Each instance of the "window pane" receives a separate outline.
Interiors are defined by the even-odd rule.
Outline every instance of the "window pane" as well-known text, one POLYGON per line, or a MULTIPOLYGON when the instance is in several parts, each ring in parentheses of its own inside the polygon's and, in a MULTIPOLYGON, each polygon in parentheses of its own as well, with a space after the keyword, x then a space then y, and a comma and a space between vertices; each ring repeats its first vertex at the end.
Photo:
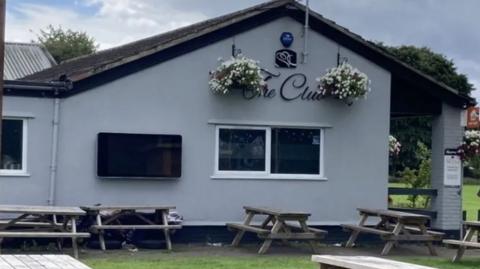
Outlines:
POLYGON ((2 120, 2 148, 1 169, 14 170, 22 170, 22 150, 23 128, 23 120, 2 120))
POLYGON ((292 174, 319 174, 320 169, 319 164, 320 166, 320 130, 316 129, 296 129, 279 128, 275 129, 272 129, 271 169, 271 173, 292 174))
POLYGON ((228 171, 265 171, 265 142, 266 134, 265 130, 226 129, 219 129, 219 170, 228 171))

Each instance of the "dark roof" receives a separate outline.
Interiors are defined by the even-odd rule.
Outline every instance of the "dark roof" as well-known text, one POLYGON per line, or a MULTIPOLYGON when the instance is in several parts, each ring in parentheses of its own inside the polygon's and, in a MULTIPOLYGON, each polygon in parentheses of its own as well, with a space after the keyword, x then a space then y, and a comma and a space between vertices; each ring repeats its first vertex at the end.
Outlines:
POLYGON ((5 47, 4 79, 11 80, 18 79, 46 69, 56 65, 56 62, 51 55, 43 45, 35 43, 26 43, 6 42, 5 47))
MULTIPOLYGON (((64 75, 74 82, 74 89, 68 92, 66 96, 87 90, 108 82, 186 53, 253 28, 281 17, 289 16, 301 23, 305 21, 305 7, 293 0, 275 0, 246 9, 175 30, 86 56, 76 58, 40 72, 25 77, 26 80, 37 81, 53 81, 64 75)), ((311 10, 309 24, 312 29, 370 60, 390 71, 394 76, 410 82, 430 94, 453 105, 461 107, 475 103, 473 98, 467 96, 402 62, 372 43, 327 19, 311 10)))

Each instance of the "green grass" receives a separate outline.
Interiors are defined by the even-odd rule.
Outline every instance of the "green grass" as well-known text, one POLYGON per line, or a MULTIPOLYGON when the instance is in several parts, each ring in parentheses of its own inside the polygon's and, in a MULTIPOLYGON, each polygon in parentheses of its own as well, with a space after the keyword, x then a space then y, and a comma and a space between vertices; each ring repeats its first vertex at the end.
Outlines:
MULTIPOLYGON (((259 269, 311 269, 318 268, 318 265, 310 261, 310 256, 281 257, 263 256, 237 257, 220 257, 216 256, 196 257, 165 257, 160 258, 156 257, 136 259, 130 258, 126 255, 125 257, 105 258, 88 259, 82 261, 94 269, 242 269, 246 268, 259 269)), ((429 257, 415 258, 402 258, 394 257, 394 259, 421 265, 430 266, 442 269, 478 269, 480 266, 480 259, 465 259, 460 262, 454 264, 444 258, 433 258, 429 257)))
MULTIPOLYGON (((477 220, 477 211, 480 210, 480 197, 476 196, 480 188, 480 185, 463 185, 463 210, 467 210, 467 220, 477 220)), ((411 203, 407 200, 407 196, 403 195, 396 195, 392 196, 393 201, 394 205, 407 205, 411 203)), ((389 183, 390 187, 404 187, 405 185, 401 183, 389 183)))
POLYGON ((142 259, 114 258, 88 259, 83 261, 94 269, 242 269, 246 268, 259 269, 303 269, 301 268, 310 269, 318 268, 314 263, 310 262, 309 257, 271 257, 267 256, 257 257, 225 257, 209 256, 205 257, 168 257, 148 259, 142 259))

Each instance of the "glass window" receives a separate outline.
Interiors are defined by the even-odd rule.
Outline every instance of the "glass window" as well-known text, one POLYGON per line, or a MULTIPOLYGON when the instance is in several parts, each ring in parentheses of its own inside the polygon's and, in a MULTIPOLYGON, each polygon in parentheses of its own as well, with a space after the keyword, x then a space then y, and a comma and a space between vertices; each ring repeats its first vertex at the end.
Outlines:
POLYGON ((271 149, 271 173, 286 174, 320 174, 320 130, 316 129, 275 128, 272 128, 271 149))
POLYGON ((232 177, 255 176, 270 178, 286 178, 317 179, 323 177, 322 160, 322 147, 323 131, 319 128, 268 127, 226 126, 219 126, 217 127, 216 166, 215 171, 223 175, 228 175, 230 171, 232 177))
POLYGON ((218 158, 218 170, 223 171, 265 171, 266 165, 266 130, 250 129, 229 129, 221 128, 219 131, 219 146, 218 150, 219 154, 218 158))
POLYGON ((20 119, 3 119, 2 124, 2 140, 1 144, 2 148, 1 153, 1 164, 0 169, 5 170, 12 171, 25 170, 24 151, 24 120, 20 119))

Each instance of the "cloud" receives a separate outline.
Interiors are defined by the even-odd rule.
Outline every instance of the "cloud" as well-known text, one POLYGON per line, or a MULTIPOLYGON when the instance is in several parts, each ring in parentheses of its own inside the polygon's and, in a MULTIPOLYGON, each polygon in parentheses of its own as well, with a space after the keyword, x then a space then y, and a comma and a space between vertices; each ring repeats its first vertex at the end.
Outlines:
POLYGON ((175 8, 163 1, 121 0, 83 0, 71 6, 49 6, 36 3, 21 3, 10 8, 7 12, 7 19, 6 36, 8 41, 30 41, 36 39, 36 33, 49 24, 56 25, 61 25, 66 28, 83 31, 94 37, 99 44, 101 49, 119 45, 180 27, 207 19, 206 15, 194 10, 181 9, 175 8), (80 12, 82 6, 86 8, 93 8, 97 11, 92 14, 80 12))

